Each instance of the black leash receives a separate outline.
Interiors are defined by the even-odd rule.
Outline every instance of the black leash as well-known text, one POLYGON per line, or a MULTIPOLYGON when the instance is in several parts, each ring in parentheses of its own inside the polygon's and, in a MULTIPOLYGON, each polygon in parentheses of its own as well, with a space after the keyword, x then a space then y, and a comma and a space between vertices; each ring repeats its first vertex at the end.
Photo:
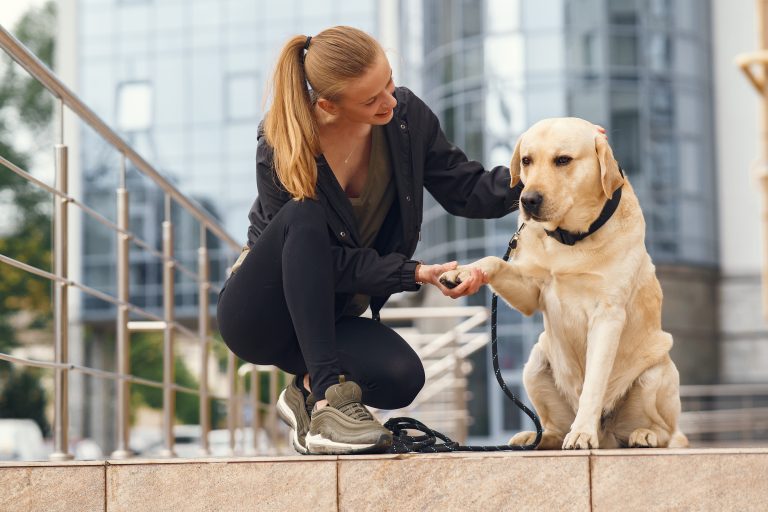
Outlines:
MULTIPOLYGON (((531 443, 526 445, 512 446, 508 445, 486 446, 480 446, 462 445, 439 432, 431 429, 417 420, 407 417, 390 418, 383 426, 393 432, 393 443, 388 453, 407 453, 411 452, 424 453, 472 451, 511 451, 532 450, 536 448, 541 441, 542 429, 538 416, 515 396, 509 389, 501 375, 498 359, 497 320, 497 309, 498 297, 494 292, 492 296, 491 315, 491 344, 493 368, 498 383, 505 395, 530 417, 536 428, 536 439, 531 443), (421 432, 421 434, 409 435, 408 430, 421 432)), ((511 253, 516 247, 520 233, 525 226, 524 223, 513 236, 503 257, 504 262, 508 261, 511 253)))

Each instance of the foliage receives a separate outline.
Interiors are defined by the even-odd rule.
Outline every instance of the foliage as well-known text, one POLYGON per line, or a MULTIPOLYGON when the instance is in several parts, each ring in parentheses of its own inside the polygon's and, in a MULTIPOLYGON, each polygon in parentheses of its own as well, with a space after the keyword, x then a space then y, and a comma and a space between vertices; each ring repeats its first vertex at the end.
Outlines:
MULTIPOLYGON (((0 240, 0 254, 45 270, 51 270, 51 236, 50 195, 0 165, 0 202, 4 215, 0 240)), ((47 130, 53 115, 53 99, 40 85, 4 55, 0 65, 0 155, 26 171, 32 162, 32 155, 18 151, 14 144, 20 130, 35 135, 47 130)), ((8 352, 18 344, 11 321, 12 316, 22 310, 35 314, 31 323, 36 326, 48 327, 51 316, 50 298, 51 286, 49 281, 5 264, 0 264, 0 352, 8 352)), ((42 431, 47 434, 50 428, 45 415, 46 396, 40 382, 40 371, 32 368, 18 368, 3 361, 0 365, 0 417, 32 418, 38 423, 42 431)), ((21 19, 14 31, 16 37, 50 67, 54 51, 55 3, 49 2, 43 6, 29 11, 21 19)))
POLYGON ((13 370, 7 374, 8 378, 0 391, 0 418, 28 418, 33 420, 39 425, 44 436, 50 434, 50 426, 44 412, 47 399, 45 391, 42 387, 38 369, 13 370))
MULTIPOLYGON (((46 193, 17 175, 3 168, 0 174, 0 199, 15 215, 6 219, 3 228, 9 231, 0 241, 0 253, 39 268, 51 270, 51 235, 50 196, 46 193)), ((27 168, 32 160, 31 156, 19 153, 13 145, 17 129, 24 129, 34 133, 48 129, 53 113, 51 96, 37 82, 18 67, 6 61, 0 86, 0 155, 23 169, 27 168)), ((0 325, 6 320, 8 315, 22 310, 33 311, 44 316, 50 316, 50 285, 48 281, 8 266, 4 266, 0 289, 0 325)), ((55 13, 55 5, 51 1, 42 7, 30 11, 22 17, 15 31, 17 37, 44 62, 50 66, 53 57, 55 13)))
MULTIPOLYGON (((163 338, 161 334, 151 333, 136 333, 131 336, 130 359, 131 373, 138 377, 155 381, 162 381, 163 371, 163 338)), ((176 417, 182 424, 197 424, 199 420, 199 399, 197 395, 181 392, 177 392, 176 397, 176 417)), ((158 409, 162 408, 162 389, 158 388, 133 384, 131 388, 131 398, 132 410, 136 410, 139 405, 145 405, 149 407, 158 409)), ((176 384, 192 388, 197 388, 198 384, 197 380, 179 357, 176 357, 174 367, 176 384)), ((212 419, 212 425, 217 423, 215 408, 211 405, 212 419)))

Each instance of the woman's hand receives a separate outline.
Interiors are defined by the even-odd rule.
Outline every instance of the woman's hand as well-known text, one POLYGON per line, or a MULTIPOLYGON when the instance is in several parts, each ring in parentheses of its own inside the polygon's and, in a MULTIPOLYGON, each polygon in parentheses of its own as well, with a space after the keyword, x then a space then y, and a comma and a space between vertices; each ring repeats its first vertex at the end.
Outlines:
POLYGON ((424 284, 428 283, 437 287, 444 295, 455 299, 460 297, 474 294, 484 285, 488 283, 488 277, 478 268, 471 268, 471 275, 469 279, 463 280, 461 284, 451 290, 439 282, 439 277, 445 272, 456 269, 458 265, 456 260, 448 263, 431 265, 427 264, 419 264, 416 269, 416 281, 424 284))

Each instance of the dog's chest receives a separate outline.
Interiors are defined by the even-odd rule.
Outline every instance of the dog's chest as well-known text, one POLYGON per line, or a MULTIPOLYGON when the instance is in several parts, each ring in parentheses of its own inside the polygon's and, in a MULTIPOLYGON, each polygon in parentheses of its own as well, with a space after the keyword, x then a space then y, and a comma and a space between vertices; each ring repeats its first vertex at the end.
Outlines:
POLYGON ((553 273, 542 284, 540 293, 541 301, 541 308, 547 319, 548 324, 559 337, 582 339, 586 337, 586 331, 589 321, 597 305, 594 294, 588 290, 593 287, 589 281, 593 280, 586 276, 577 277, 569 275, 563 277, 553 273))

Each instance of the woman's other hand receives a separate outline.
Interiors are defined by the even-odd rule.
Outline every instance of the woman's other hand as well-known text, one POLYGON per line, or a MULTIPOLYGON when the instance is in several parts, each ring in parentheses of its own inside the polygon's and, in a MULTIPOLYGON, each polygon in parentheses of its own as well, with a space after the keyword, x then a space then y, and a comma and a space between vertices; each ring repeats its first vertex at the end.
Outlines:
POLYGON ((444 295, 455 299, 464 296, 472 295, 478 291, 483 285, 488 284, 488 279, 479 268, 471 268, 471 274, 470 278, 462 281, 457 287, 450 289, 446 287, 439 281, 439 277, 445 272, 456 269, 459 264, 455 261, 442 264, 421 264, 416 267, 416 281, 425 284, 429 283, 437 287, 444 295))

